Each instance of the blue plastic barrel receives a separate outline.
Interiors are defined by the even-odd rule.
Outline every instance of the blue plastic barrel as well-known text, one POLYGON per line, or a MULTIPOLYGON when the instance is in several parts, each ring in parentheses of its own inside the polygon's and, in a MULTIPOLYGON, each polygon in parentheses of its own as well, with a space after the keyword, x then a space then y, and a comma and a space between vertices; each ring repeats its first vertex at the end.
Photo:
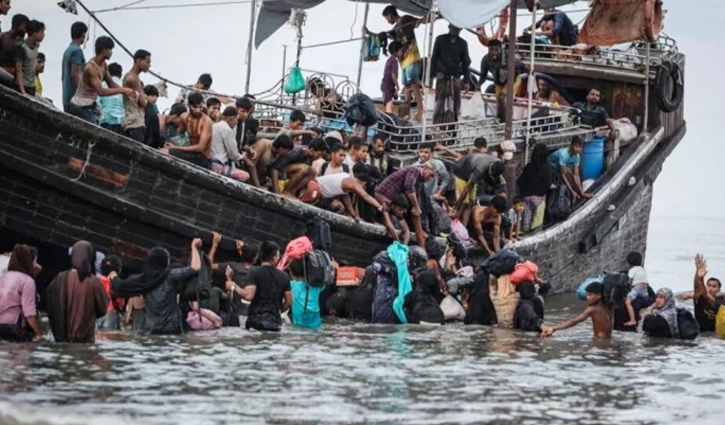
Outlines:
POLYGON ((591 141, 584 143, 582 163, 582 180, 596 179, 602 174, 604 166, 604 147, 606 138, 597 136, 591 141))

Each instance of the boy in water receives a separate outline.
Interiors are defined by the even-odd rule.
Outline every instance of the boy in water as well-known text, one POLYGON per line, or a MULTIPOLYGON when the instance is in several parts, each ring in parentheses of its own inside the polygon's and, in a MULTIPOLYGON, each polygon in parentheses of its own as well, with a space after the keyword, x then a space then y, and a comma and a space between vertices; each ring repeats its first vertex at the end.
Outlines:
POLYGON ((322 325, 319 302, 320 294, 324 288, 323 286, 312 286, 308 284, 305 278, 305 271, 303 261, 299 259, 291 262, 289 269, 289 273, 291 278, 290 285, 292 297, 292 301, 291 312, 293 324, 299 327, 304 327, 312 329, 319 329, 322 325))
POLYGON ((552 335, 557 331, 573 327, 591 317, 593 329, 595 338, 611 338, 613 327, 613 318, 612 309, 604 303, 602 298, 603 292, 603 285, 598 282, 594 282, 587 287, 587 299, 588 307, 583 313, 559 325, 552 327, 544 327, 542 331, 542 336, 547 337, 552 335))

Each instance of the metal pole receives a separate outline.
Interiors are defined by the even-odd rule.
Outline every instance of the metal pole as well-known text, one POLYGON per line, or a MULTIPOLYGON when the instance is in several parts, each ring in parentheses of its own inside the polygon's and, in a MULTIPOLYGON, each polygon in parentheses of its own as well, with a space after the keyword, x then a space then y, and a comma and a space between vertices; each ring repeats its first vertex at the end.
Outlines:
POLYGON ((648 128, 649 102, 649 95, 650 73, 650 46, 651 42, 648 40, 646 40, 646 60, 645 73, 646 77, 645 84, 645 96, 644 94, 645 102, 644 123, 643 128, 643 135, 647 132, 648 128))
POLYGON ((280 94, 279 103, 281 104, 283 103, 284 91, 285 80, 286 72, 286 61, 287 45, 283 45, 283 54, 281 83, 280 94))
POLYGON ((253 41, 255 30, 256 4, 256 0, 252 0, 251 5, 251 11, 250 24, 249 37, 247 49, 246 60, 247 64, 246 70, 245 93, 250 93, 250 86, 252 65, 253 41))
POLYGON ((533 92, 534 84, 536 84, 535 75, 535 40, 534 36, 536 27, 536 14, 538 6, 538 2, 534 3, 532 17, 532 30, 530 42, 530 71, 527 85, 529 90, 528 95, 528 108, 527 125, 525 141, 525 165, 529 160, 529 149, 530 151, 529 143, 531 128, 531 117, 533 110, 533 92))
MULTIPOLYGON (((426 85, 430 83, 431 75, 431 58, 432 54, 434 30, 436 3, 434 0, 431 4, 431 9, 429 13, 429 30, 427 48, 426 57, 427 59, 424 80, 422 83, 421 92, 427 94, 426 85)), ((426 119, 427 111, 426 104, 430 101, 434 101, 434 99, 427 99, 416 106, 419 108, 423 107, 422 122, 422 142, 426 142, 426 119)), ((432 84, 430 84, 431 88, 432 84)))
POLYGON ((514 91, 515 73, 516 36, 517 5, 519 0, 510 0, 510 24, 508 40, 507 67, 507 89, 505 117, 505 133, 504 138, 509 141, 512 137, 514 91))
MULTIPOLYGON (((363 59, 365 55, 366 41, 366 35, 364 29, 363 30, 362 33, 361 52, 359 59, 357 78, 356 83, 359 89, 361 82, 363 63, 363 59)), ((363 28, 365 28, 366 27, 369 13, 369 9, 370 5, 367 1, 365 4, 363 28)))
MULTIPOLYGON (((295 67, 299 67, 302 49, 302 37, 303 39, 301 23, 300 25, 297 29, 297 50, 295 63, 295 67)), ((296 94, 293 94, 292 99, 292 104, 296 106, 296 94)))

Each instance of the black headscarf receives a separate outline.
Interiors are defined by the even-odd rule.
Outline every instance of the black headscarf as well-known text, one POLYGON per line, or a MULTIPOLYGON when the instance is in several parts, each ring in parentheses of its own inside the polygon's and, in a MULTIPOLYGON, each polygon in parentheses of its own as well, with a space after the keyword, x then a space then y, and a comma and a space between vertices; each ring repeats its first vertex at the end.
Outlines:
POLYGON ((77 270, 78 274, 79 280, 83 281, 87 278, 96 274, 95 267, 96 257, 95 250, 92 244, 89 242, 81 240, 75 243, 72 248, 71 255, 71 264, 72 268, 77 270))
POLYGON ((425 294, 431 295, 435 295, 438 293, 439 289, 438 281, 437 277, 433 271, 427 269, 417 274, 416 279, 416 286, 418 291, 425 294))
POLYGON ((125 280, 119 278, 115 278, 112 283, 112 291, 114 297, 129 297, 147 294, 163 284, 167 277, 169 266, 169 254, 167 250, 161 247, 155 247, 150 250, 145 260, 144 269, 142 273, 131 277, 125 280))

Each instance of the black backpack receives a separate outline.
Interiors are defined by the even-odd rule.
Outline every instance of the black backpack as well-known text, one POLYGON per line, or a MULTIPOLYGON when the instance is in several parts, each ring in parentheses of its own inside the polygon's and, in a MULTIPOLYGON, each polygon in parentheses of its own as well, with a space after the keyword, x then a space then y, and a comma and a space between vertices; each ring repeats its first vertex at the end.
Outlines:
POLYGON ((322 250, 315 250, 305 255, 304 265, 305 269, 305 279, 310 286, 320 287, 324 287, 335 284, 336 272, 332 262, 331 258, 327 252, 322 250))
POLYGON ((201 266, 199 272, 185 281, 181 286, 180 297, 180 301, 183 302, 200 301, 209 298, 211 294, 212 270, 212 266, 208 257, 203 251, 198 251, 201 259, 201 266))
POLYGON ((628 275, 625 273, 607 273, 603 281, 603 292, 602 299, 605 304, 615 306, 619 306, 623 304, 625 299, 631 288, 628 275))
POLYGON ((328 223, 320 219, 312 219, 307 222, 307 235, 312 245, 314 250, 322 250, 327 252, 331 252, 332 246, 332 241, 330 228, 328 223))
POLYGON ((546 199, 547 211, 550 220, 557 222, 566 220, 571 213, 571 195, 568 188, 565 184, 560 184, 557 188, 550 191, 546 199))
POLYGON ((687 340, 694 340, 699 334, 699 325, 697 321, 693 315, 689 310, 682 308, 677 308, 677 321, 680 335, 680 339, 687 340))
POLYGON ((377 278, 377 274, 372 266, 367 266, 365 273, 359 286, 348 288, 347 295, 347 318, 355 320, 362 320, 370 323, 372 317, 372 310, 373 294, 377 278))

